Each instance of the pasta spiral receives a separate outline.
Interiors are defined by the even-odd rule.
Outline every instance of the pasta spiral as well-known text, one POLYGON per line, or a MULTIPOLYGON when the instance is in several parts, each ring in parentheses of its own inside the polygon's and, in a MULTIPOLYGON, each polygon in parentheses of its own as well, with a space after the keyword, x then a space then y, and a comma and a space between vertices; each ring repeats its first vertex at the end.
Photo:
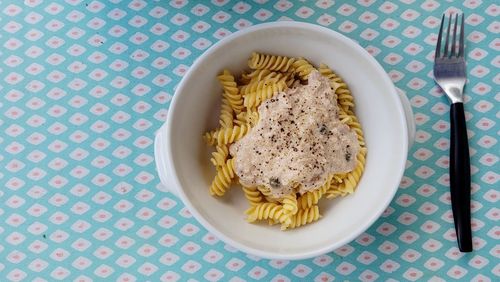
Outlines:
POLYGON ((229 154, 228 146, 224 145, 219 145, 221 146, 216 146, 216 151, 214 152, 212 152, 212 156, 211 161, 216 168, 218 168, 224 166, 226 162, 227 158, 229 154))
POLYGON ((291 68, 295 60, 294 58, 290 58, 283 56, 278 56, 265 54, 261 54, 256 52, 253 52, 251 57, 248 62, 248 66, 253 69, 266 69, 271 71, 275 71, 286 72, 291 68))
POLYGON ((298 207, 302 209, 307 208, 309 208, 317 204, 322 196, 323 196, 330 187, 332 178, 333 178, 333 175, 328 175, 327 179, 323 185, 317 189, 305 193, 298 198, 298 207))
POLYGON ((242 126, 235 126, 231 128, 221 128, 221 129, 209 132, 204 135, 205 142, 210 145, 220 145, 232 143, 242 138, 249 130, 249 126, 245 124, 240 125, 242 126))
POLYGON ((254 206, 262 202, 264 198, 259 190, 255 187, 245 187, 244 185, 243 190, 245 197, 248 201, 251 206, 254 206))
POLYGON ((236 113, 240 113, 243 108, 243 100, 240 94, 236 83, 234 77, 228 70, 224 70, 222 74, 217 77, 223 88, 223 96, 229 103, 229 104, 236 113))
POLYGON ((350 115, 354 115, 354 99, 352 95, 345 82, 326 65, 321 63, 318 70, 321 74, 329 79, 332 86, 337 96, 337 100, 339 105, 346 113, 350 115))
POLYGON ((297 214, 291 216, 290 224, 282 224, 282 229, 294 228, 299 227, 312 222, 319 220, 321 216, 319 212, 319 209, 317 205, 304 209, 300 209, 297 213, 297 214))
POLYGON ((265 186, 257 186, 257 188, 261 193, 263 195, 267 202, 278 203, 279 201, 279 199, 278 199, 273 196, 271 191, 270 188, 269 188, 265 186))
POLYGON ((352 116, 351 116, 347 114, 343 111, 340 111, 339 116, 339 120, 340 118, 341 123, 347 124, 352 123, 352 116))
POLYGON ((236 118, 233 122, 238 125, 246 124, 250 127, 254 127, 257 123, 259 119, 259 115, 258 111, 254 108, 251 108, 246 111, 239 113, 236 118))
POLYGON ((268 85, 263 85, 255 91, 247 94, 244 97, 244 106, 248 108, 257 107, 265 100, 271 98, 278 93, 282 91, 286 88, 286 81, 279 81, 275 83, 271 83, 268 85))
POLYGON ((339 117, 343 123, 347 125, 356 133, 357 137, 358 140, 361 147, 364 147, 365 145, 364 137, 362 129, 357 117, 351 114, 347 114, 341 110, 339 116, 339 117))
POLYGON ((236 94, 238 93, 238 89, 237 84, 234 77, 228 70, 224 70, 222 74, 218 75, 217 77, 222 86, 224 91, 229 93, 232 94, 236 94))
POLYGON ((259 115, 258 111, 249 111, 251 112, 247 112, 246 119, 247 124, 251 127, 254 127, 257 123, 259 120, 259 115))
POLYGON ((342 182, 343 180, 344 177, 345 179, 345 174, 335 174, 333 175, 332 176, 331 185, 334 185, 342 182))
POLYGON ((270 188, 269 188, 265 186, 257 186, 257 189, 266 197, 272 197, 272 194, 270 188))
POLYGON ((241 76, 240 81, 242 82, 242 86, 249 84, 251 82, 257 81, 261 79, 263 77, 273 72, 267 69, 256 69, 248 73, 244 72, 241 76))
POLYGON ((306 60, 301 58, 296 61, 293 64, 294 73, 298 75, 302 80, 307 80, 308 77, 311 72, 316 69, 306 60))
POLYGON ((226 160, 225 166, 220 167, 209 189, 210 194, 213 196, 223 196, 230 186, 232 180, 235 176, 234 169, 234 163, 233 159, 226 160))
POLYGON ((283 206, 284 212, 287 214, 296 214, 298 211, 298 205, 297 198, 295 193, 291 193, 291 194, 284 196, 281 201, 283 206))
POLYGON ((247 85, 242 86, 240 89, 240 93, 242 96, 246 96, 250 93, 260 91, 266 87, 281 82, 285 82, 285 86, 289 77, 288 75, 284 75, 280 73, 271 73, 271 74, 265 77, 258 81, 252 81, 247 85), (272 74, 277 74, 275 75, 272 74))
POLYGON ((243 71, 243 72, 239 78, 238 83, 239 81, 238 85, 245 85, 249 83, 251 79, 249 76, 252 72, 243 71))
POLYGON ((245 212, 248 215, 247 219, 249 222, 253 222, 257 220, 271 219, 274 221, 279 222, 283 224, 288 226, 292 223, 290 216, 285 213, 281 204, 271 203, 260 203, 251 207, 245 212))
POLYGON ((327 192, 327 198, 335 197, 340 195, 342 196, 353 193, 355 188, 357 185, 361 177, 364 170, 366 159, 366 152, 367 152, 366 148, 361 148, 359 152, 356 157, 356 166, 353 171, 346 173, 341 182, 332 184, 327 192))
POLYGON ((336 88, 344 81, 334 72, 328 66, 328 65, 321 63, 318 69, 318 70, 320 73, 321 74, 329 79, 332 86, 336 91, 336 88))
POLYGON ((232 127, 233 125, 233 109, 230 104, 228 100, 226 98, 222 98, 222 102, 221 107, 219 122, 221 126, 221 127, 225 128, 232 127))
POLYGON ((243 111, 238 114, 237 113, 235 120, 234 118, 233 123, 239 126, 240 126, 247 123, 247 116, 248 112, 247 111, 243 111))
POLYGON ((257 69, 250 73, 245 75, 247 83, 240 87, 240 89, 250 84, 258 83, 260 81, 276 78, 278 80, 284 77, 288 78, 293 75, 290 71, 285 73, 277 71, 271 71, 267 69, 257 69))

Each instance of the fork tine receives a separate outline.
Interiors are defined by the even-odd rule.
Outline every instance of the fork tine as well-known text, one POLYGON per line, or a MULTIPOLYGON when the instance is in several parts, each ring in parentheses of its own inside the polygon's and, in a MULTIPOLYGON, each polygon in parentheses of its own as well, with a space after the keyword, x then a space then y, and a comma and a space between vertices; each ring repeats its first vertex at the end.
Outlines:
POLYGON ((451 25, 451 21, 452 15, 450 15, 448 23, 448 26, 446 35, 446 39, 445 43, 444 52, 443 56, 446 57, 448 56, 449 44, 450 31, 451 25))
POLYGON ((445 15, 443 14, 440 27, 438 36, 437 41, 435 53, 435 59, 439 58, 440 57, 441 41, 442 37, 442 33, 444 22, 445 15))
POLYGON ((455 56, 456 52, 456 36, 457 28, 458 18, 458 14, 456 14, 455 17, 455 21, 454 26, 453 35, 451 43, 451 52, 450 56, 455 56))
POLYGON ((461 23, 460 35, 459 44, 459 50, 458 57, 463 57, 464 55, 464 15, 462 12, 461 23))

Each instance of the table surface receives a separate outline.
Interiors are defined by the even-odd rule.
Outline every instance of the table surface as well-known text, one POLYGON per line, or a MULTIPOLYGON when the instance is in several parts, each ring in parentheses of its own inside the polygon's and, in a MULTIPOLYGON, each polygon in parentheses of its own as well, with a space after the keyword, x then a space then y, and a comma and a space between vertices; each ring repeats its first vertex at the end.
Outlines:
POLYGON ((500 58, 500 7, 491 0, 447 1, 391 0, 325 1, 129 1, 79 1, 0 0, 0 90, 1 127, 0 178, 0 280, 73 281, 158 281, 215 280, 226 281, 289 281, 374 280, 461 279, 465 281, 498 281, 500 274, 499 180, 498 161, 500 58), (302 261, 265 260, 242 253, 218 240, 193 219, 182 203, 161 187, 155 169, 152 144, 155 131, 163 124, 176 85, 195 58, 224 36, 254 24, 278 20, 295 20, 319 24, 340 32, 357 41, 378 60, 398 87, 406 91, 414 110, 417 127, 416 142, 409 154, 405 175, 395 198, 381 218, 356 240, 329 254, 302 261), (449 198, 448 154, 449 144, 449 103, 432 81, 432 57, 441 14, 446 11, 466 12, 468 83, 466 87, 466 107, 472 168, 474 253, 462 254, 457 249, 449 198))

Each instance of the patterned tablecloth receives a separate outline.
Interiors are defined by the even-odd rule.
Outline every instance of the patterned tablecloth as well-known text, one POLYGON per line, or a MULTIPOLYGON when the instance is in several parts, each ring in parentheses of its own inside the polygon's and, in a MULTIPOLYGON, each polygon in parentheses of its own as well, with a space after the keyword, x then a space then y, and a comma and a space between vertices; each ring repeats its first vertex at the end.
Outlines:
POLYGON ((441 1, 396 0, 318 1, 166 1, 0 0, 0 110, 0 147, 0 281, 27 281, 160 281, 218 281, 268 281, 397 280, 425 280, 500 281, 499 173, 499 123, 500 7, 491 0, 441 1), (394 201, 379 220, 356 240, 329 254, 302 261, 265 260, 240 252, 211 235, 194 220, 181 202, 160 186, 153 159, 153 135, 165 119, 174 88, 195 58, 224 36, 254 24, 279 20, 296 20, 319 24, 340 32, 357 41, 380 62, 397 86, 407 92, 412 104, 417 125, 416 143, 410 152, 406 172, 394 201), (466 254, 458 252, 450 207, 448 166, 449 130, 449 103, 432 80, 432 57, 441 14, 446 11, 466 12, 468 78, 466 104, 472 167, 474 252, 466 254))

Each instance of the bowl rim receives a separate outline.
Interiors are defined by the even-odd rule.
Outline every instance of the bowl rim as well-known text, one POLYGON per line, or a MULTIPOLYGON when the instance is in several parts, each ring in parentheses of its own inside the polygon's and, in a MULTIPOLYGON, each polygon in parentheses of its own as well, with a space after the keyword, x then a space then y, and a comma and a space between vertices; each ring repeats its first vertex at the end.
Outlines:
POLYGON ((408 129, 405 119, 405 113, 393 83, 381 65, 364 49, 356 42, 344 35, 338 32, 319 25, 304 22, 290 21, 279 21, 259 24, 243 29, 231 34, 217 42, 208 49, 199 57, 195 60, 178 85, 176 89, 168 111, 166 123, 166 133, 167 137, 165 141, 167 166, 170 171, 171 182, 176 188, 177 194, 187 208, 197 221, 210 232, 224 242, 248 254, 254 255, 262 258, 273 259, 296 260, 312 258, 332 251, 352 241, 370 227, 382 214, 393 199, 400 185, 394 186, 383 203, 379 207, 376 213, 366 220, 343 239, 316 249, 289 254, 283 254, 271 252, 251 247, 233 239, 221 232, 206 220, 202 214, 198 212, 184 192, 177 175, 174 161, 171 154, 173 150, 171 141, 173 121, 173 117, 178 110, 176 106, 180 94, 192 75, 193 70, 198 68, 203 62, 203 58, 214 52, 229 42, 239 37, 259 30, 279 28, 295 28, 308 29, 334 38, 341 41, 354 49, 363 56, 363 59, 373 66, 380 75, 384 83, 391 87, 387 90, 387 94, 398 100, 396 111, 401 118, 400 121, 403 130, 401 134, 404 141, 402 145, 405 160, 398 170, 393 175, 399 179, 402 179, 405 169, 405 162, 407 157, 409 140, 407 135, 408 129))

